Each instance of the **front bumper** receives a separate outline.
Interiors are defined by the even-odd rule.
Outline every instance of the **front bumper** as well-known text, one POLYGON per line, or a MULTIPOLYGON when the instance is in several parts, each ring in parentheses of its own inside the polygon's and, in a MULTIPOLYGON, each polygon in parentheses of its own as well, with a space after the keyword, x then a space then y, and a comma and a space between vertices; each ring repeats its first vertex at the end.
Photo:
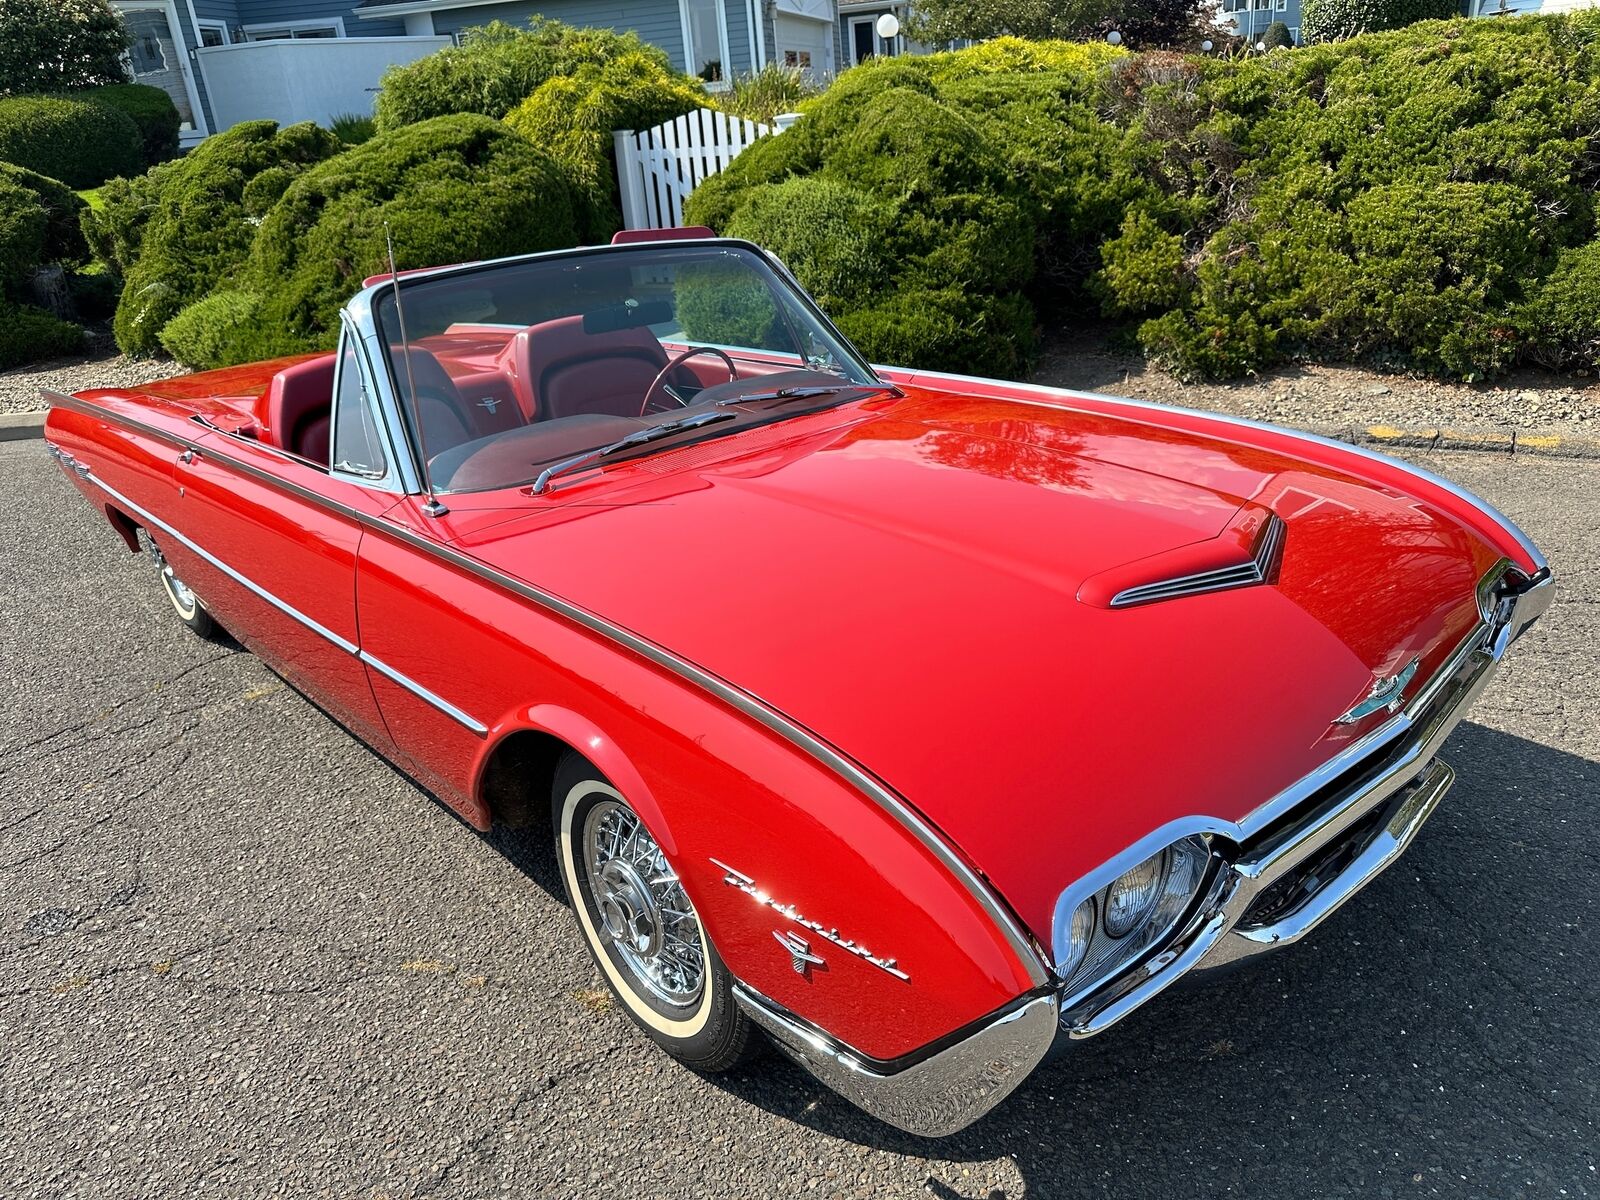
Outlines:
POLYGON ((1507 648, 1549 605, 1554 590, 1548 570, 1526 581, 1501 567, 1480 588, 1481 622, 1398 715, 1239 823, 1210 822, 1213 867, 1191 912, 1167 939, 1111 977, 1069 994, 1047 985, 973 1027, 893 1063, 870 1059, 741 984, 736 991, 737 1002, 782 1048, 825 1084, 869 1113, 903 1130, 931 1137, 958 1132, 1004 1099, 1042 1060, 1058 1036, 1078 1040, 1103 1032, 1182 978, 1229 967, 1304 937, 1391 864, 1412 841, 1455 777, 1435 755, 1494 673, 1507 648))

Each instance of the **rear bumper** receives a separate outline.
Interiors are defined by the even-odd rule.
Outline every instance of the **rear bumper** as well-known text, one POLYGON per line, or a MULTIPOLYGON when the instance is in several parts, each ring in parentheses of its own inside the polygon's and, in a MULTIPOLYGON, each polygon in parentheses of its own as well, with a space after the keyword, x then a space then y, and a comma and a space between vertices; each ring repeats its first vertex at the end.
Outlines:
POLYGON ((1210 875, 1191 914, 1167 940, 1111 978, 1068 996, 1051 986, 1025 996, 971 1029, 893 1063, 869 1059, 741 984, 735 996, 743 1009, 786 1051, 828 1086, 887 1124, 924 1136, 953 1134, 996 1106, 1038 1065, 1059 1036, 1070 1041, 1100 1034, 1182 978, 1228 968, 1303 938, 1396 860, 1415 837, 1455 779, 1452 770, 1436 758, 1438 750, 1489 681, 1510 644, 1549 607, 1553 586, 1547 570, 1526 581, 1501 568, 1487 577, 1479 597, 1484 619, 1403 710, 1346 752, 1275 798, 1240 825, 1217 824, 1210 875))

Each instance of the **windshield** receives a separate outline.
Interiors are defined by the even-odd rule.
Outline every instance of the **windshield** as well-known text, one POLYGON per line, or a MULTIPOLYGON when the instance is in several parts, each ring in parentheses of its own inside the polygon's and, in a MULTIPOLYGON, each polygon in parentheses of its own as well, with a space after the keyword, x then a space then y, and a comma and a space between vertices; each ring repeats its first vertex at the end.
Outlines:
POLYGON ((881 387, 869 367, 828 329, 809 301, 754 252, 730 245, 631 248, 541 259, 401 282, 401 313, 391 287, 375 297, 374 315, 413 442, 426 459, 435 491, 476 491, 535 483, 545 492, 555 476, 626 454, 639 454, 805 411, 881 387), (683 420, 703 413, 723 414, 726 420, 683 420))

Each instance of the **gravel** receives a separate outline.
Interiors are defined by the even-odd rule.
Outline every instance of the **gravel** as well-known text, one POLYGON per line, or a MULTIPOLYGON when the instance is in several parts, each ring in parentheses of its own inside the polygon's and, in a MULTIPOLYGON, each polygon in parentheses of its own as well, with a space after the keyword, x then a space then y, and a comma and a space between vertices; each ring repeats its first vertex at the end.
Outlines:
POLYGON ((91 345, 89 354, 81 357, 51 359, 0 374, 0 412, 25 412, 45 409, 40 393, 43 388, 67 393, 93 388, 131 387, 187 373, 178 363, 168 358, 134 359, 117 353, 107 330, 99 327, 90 329, 91 345))
POLYGON ((1110 349, 1105 329, 1094 328, 1048 337, 1032 380, 1039 384, 1107 393, 1254 418, 1304 428, 1388 426, 1413 431, 1442 428, 1462 433, 1508 433, 1514 429, 1521 435, 1600 436, 1600 381, 1576 376, 1521 369, 1490 384, 1463 384, 1384 374, 1353 366, 1290 365, 1237 382, 1185 384, 1136 356, 1110 349))

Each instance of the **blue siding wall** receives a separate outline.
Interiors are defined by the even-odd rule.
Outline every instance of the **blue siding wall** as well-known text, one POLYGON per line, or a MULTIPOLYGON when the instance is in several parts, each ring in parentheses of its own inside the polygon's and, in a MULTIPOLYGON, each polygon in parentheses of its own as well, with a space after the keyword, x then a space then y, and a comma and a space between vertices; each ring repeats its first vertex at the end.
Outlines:
POLYGON ((268 25, 283 22, 342 18, 347 36, 403 36, 405 32, 403 19, 397 17, 363 20, 356 16, 354 0, 237 0, 241 23, 248 25, 268 25))
POLYGON ((242 23, 239 13, 239 5, 233 0, 194 0, 195 15, 202 20, 213 20, 225 22, 231 30, 242 23))
MULTIPOLYGON (((451 34, 495 20, 521 26, 536 14, 581 26, 636 32, 642 39, 664 49, 678 69, 686 69, 681 14, 678 0, 638 0, 634 2, 597 3, 592 0, 516 0, 506 3, 495 3, 440 10, 433 14, 434 29, 440 34, 451 34)), ((729 53, 733 72, 750 70, 748 0, 725 0, 729 53)), ((274 0, 280 4, 293 0, 274 0)))

